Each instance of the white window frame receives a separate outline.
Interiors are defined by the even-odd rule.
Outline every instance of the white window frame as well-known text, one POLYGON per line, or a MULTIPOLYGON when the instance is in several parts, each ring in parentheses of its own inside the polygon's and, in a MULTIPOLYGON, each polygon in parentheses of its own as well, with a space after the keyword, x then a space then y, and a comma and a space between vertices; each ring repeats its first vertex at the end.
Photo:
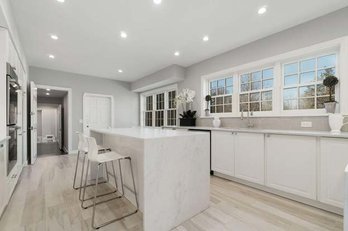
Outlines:
POLYGON ((336 87, 335 99, 339 102, 337 111, 348 116, 348 91, 340 91, 340 89, 348 89, 348 60, 348 35, 337 39, 313 45, 268 58, 227 69, 207 75, 201 76, 201 85, 202 89, 201 94, 201 110, 200 117, 204 118, 205 113, 204 112, 206 106, 205 97, 209 92, 209 81, 212 80, 222 78, 225 76, 233 76, 234 82, 232 105, 232 113, 217 113, 211 114, 211 117, 215 116, 222 117, 240 117, 239 106, 239 84, 239 77, 241 73, 246 73, 261 69, 266 69, 273 66, 274 73, 273 94, 273 111, 263 112, 254 112, 254 117, 258 117, 303 116, 328 116, 324 109, 293 110, 283 110, 283 64, 294 62, 297 60, 320 56, 331 53, 331 54, 335 53, 337 56, 336 74, 340 79, 339 83, 336 87))
MULTIPOLYGON (((213 115, 226 114, 232 114, 233 112, 234 94, 235 86, 234 88, 235 80, 234 82, 235 76, 231 75, 227 75, 225 76, 220 76, 220 78, 209 79, 208 82, 208 91, 207 95, 209 94, 210 96, 210 82, 215 81, 222 80, 222 79, 226 80, 228 78, 232 78, 232 94, 228 94, 212 96, 212 97, 216 98, 219 97, 232 96, 232 112, 224 113, 212 113, 213 115)), ((205 107, 206 107, 205 95, 204 97, 205 107)), ((209 105, 209 111, 211 107, 211 101, 209 105)), ((228 87, 226 86, 226 84, 224 88, 228 87)), ((225 105, 224 103, 223 106, 225 105)))
MULTIPOLYGON (((140 126, 145 127, 144 119, 145 115, 146 107, 146 97, 152 95, 153 97, 153 104, 152 123, 152 127, 156 127, 155 124, 155 114, 157 110, 156 109, 156 95, 159 94, 164 93, 164 101, 165 99, 164 106, 164 125, 162 126, 167 126, 167 111, 172 109, 167 108, 169 107, 168 102, 168 92, 174 91, 178 92, 178 88, 177 84, 173 84, 165 87, 159 88, 141 93, 140 96, 140 126)), ((178 124, 178 110, 176 107, 176 117, 177 119, 176 124, 178 124)))

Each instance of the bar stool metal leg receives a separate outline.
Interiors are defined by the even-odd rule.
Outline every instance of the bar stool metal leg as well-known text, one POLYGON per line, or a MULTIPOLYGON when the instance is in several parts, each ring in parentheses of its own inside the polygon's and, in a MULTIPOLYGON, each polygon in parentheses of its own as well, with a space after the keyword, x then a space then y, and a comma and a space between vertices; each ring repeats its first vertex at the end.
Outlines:
POLYGON ((77 155, 77 159, 76 164, 74 177, 73 184, 73 189, 77 190, 78 189, 80 188, 75 186, 75 185, 77 173, 79 160, 80 158, 80 151, 78 151, 77 155))
MULTIPOLYGON (((134 192, 136 204, 136 210, 121 217, 119 217, 117 218, 104 223, 97 226, 95 224, 95 214, 96 206, 101 203, 105 203, 105 202, 109 201, 109 200, 102 202, 96 203, 97 196, 97 189, 98 185, 96 183, 95 195, 93 205, 92 223, 92 227, 95 229, 98 229, 114 222, 121 220, 134 214, 138 212, 139 207, 138 202, 137 193, 136 189, 134 176, 133 169, 130 157, 126 157, 125 160, 129 160, 130 168, 132 177, 133 185, 134 192)), ((122 185, 123 187, 123 180, 121 175, 121 179, 122 185)), ((119 166, 121 166, 120 164, 119 162, 119 166)), ((99 166, 98 164, 98 168, 99 170, 99 166)), ((122 173, 121 169, 120 170, 122 173)))
POLYGON ((95 224, 95 214, 96 204, 98 187, 98 180, 99 176, 100 164, 98 164, 97 170, 97 174, 95 188, 93 203, 92 221, 92 226, 94 229, 98 229, 100 227, 96 227, 95 224))
MULTIPOLYGON (((85 198, 85 192, 87 187, 91 186, 92 185, 87 185, 88 172, 90 168, 90 162, 88 159, 87 164, 87 168, 85 176, 85 183, 83 187, 83 194, 81 200, 81 206, 83 209, 87 209, 88 208, 93 207, 93 204, 86 206, 85 207, 84 202, 90 200, 94 199, 94 196, 87 198, 85 198)), ((114 188, 116 189, 110 192, 98 195, 96 196, 99 197, 100 197, 112 194, 117 192, 118 190, 118 188, 114 188)), ((109 201, 121 198, 123 196, 117 196, 104 201, 99 202, 96 204, 100 204, 109 201)), ((99 165, 98 163, 97 177, 96 182, 100 181, 99 180, 100 163, 99 165)), ((98 184, 100 184, 99 182, 98 184)), ((93 185, 95 185, 94 183, 93 185)), ((81 189, 80 190, 81 192, 81 189)))

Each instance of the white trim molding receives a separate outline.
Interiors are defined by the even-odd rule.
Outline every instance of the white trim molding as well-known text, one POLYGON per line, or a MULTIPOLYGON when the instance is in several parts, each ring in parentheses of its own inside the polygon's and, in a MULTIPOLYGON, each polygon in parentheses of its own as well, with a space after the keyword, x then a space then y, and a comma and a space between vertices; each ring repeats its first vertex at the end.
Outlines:
POLYGON ((68 145, 67 149, 68 153, 72 150, 72 136, 73 138, 72 125, 72 89, 70 88, 66 88, 53 86, 45 85, 37 85, 37 88, 44 89, 49 89, 53 90, 64 91, 68 92, 68 96, 67 94, 68 100, 68 145))
POLYGON ((293 110, 289 111, 282 108, 283 101, 282 97, 283 93, 283 64, 311 57, 324 55, 330 53, 335 53, 337 56, 336 74, 340 81, 336 89, 336 100, 339 101, 338 108, 338 112, 348 116, 348 90, 344 91, 343 89, 348 89, 348 36, 317 44, 307 47, 295 50, 278 55, 253 62, 201 76, 201 118, 204 118, 205 102, 205 97, 209 92, 209 81, 216 79, 220 79, 229 76, 233 76, 234 79, 232 101, 232 113, 216 113, 211 115, 211 117, 217 116, 220 117, 240 117, 239 106, 240 82, 239 77, 242 73, 252 72, 258 70, 273 67, 274 71, 273 93, 272 104, 273 108, 272 111, 263 111, 254 112, 254 117, 268 117, 291 116, 327 116, 325 109, 293 110))

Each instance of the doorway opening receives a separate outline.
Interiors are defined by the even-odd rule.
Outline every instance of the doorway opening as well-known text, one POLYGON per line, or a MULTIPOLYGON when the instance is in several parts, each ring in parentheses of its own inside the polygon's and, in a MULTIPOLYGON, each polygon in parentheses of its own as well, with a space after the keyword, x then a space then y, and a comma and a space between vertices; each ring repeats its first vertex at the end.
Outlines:
POLYGON ((69 90, 57 89, 53 87, 45 86, 37 86, 37 157, 41 157, 55 155, 61 155, 69 153, 69 136, 70 136, 68 127, 69 121, 68 122, 69 116, 68 117, 69 108, 68 106, 69 100, 68 101, 69 90))

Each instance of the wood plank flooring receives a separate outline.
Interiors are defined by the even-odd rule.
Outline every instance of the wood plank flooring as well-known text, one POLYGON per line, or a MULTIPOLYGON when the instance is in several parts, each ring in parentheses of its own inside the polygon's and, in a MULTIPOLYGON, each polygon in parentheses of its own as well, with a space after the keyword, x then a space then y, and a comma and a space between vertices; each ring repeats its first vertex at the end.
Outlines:
MULTIPOLYGON (((210 208, 177 227, 172 231, 263 231, 294 230, 303 231, 307 230, 318 231, 329 231, 343 230, 343 220, 342 216, 337 215, 267 193, 212 176, 211 181, 211 203, 210 208)), ((51 156, 39 158, 34 166, 24 168, 22 175, 12 198, 0 221, 0 231, 29 231, 92 230, 90 226, 91 220, 91 209, 85 210, 81 209, 78 197, 78 191, 72 190, 72 184, 76 155, 65 155, 61 156, 51 156)), ((97 211, 101 216, 97 217, 100 222, 135 208, 126 200, 117 200, 110 203, 101 205, 97 211)), ((142 219, 140 213, 103 228, 99 230, 142 231, 142 219)), ((103 190, 110 190, 105 185, 103 190)))

